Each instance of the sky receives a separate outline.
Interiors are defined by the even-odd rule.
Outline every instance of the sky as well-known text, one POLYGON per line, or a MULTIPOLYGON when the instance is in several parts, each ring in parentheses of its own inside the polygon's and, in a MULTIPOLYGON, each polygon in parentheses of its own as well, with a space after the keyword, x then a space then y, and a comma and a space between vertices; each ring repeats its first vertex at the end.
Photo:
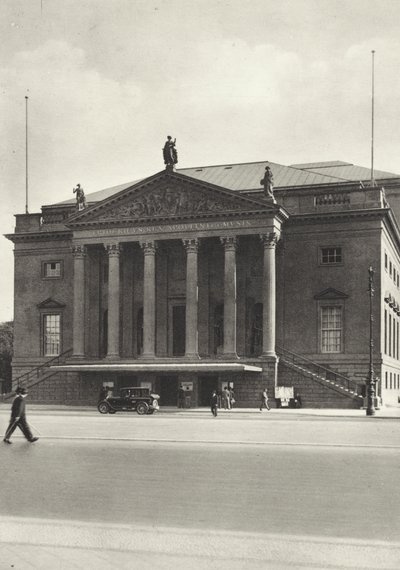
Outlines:
MULTIPOLYGON (((40 212, 40 206, 73 198, 72 188, 79 182, 87 194, 164 170, 161 149, 168 134, 177 139, 180 168, 197 166, 270 160, 281 165, 339 159, 369 168, 371 152, 371 50, 375 50, 375 115, 374 168, 400 174, 400 33, 400 0, 0 0, 0 127, 1 234, 14 232, 14 214, 25 213, 26 150, 25 139, 26 112, 24 96, 28 96, 28 212, 40 212)), ((13 243, 1 236, 0 322, 13 319, 13 243)))

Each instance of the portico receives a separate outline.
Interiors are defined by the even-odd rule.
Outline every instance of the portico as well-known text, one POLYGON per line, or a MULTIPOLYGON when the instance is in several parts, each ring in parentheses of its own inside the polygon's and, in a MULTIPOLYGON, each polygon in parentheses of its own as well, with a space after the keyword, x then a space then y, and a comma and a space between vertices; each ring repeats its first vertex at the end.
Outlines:
POLYGON ((230 363, 261 359, 265 377, 274 384, 276 372, 275 331, 276 326, 275 295, 275 252, 282 223, 288 216, 280 207, 265 200, 238 197, 220 188, 213 188, 211 203, 208 184, 184 180, 174 172, 163 172, 153 182, 151 190, 140 185, 96 208, 79 213, 68 222, 73 231, 74 286, 73 353, 70 366, 101 365, 114 362, 129 365, 142 363, 145 371, 152 371, 157 362, 168 362, 167 371, 183 372, 178 365, 189 362, 230 363), (262 306, 262 334, 252 341, 256 307, 262 306), (256 277, 249 288, 249 271, 256 277))

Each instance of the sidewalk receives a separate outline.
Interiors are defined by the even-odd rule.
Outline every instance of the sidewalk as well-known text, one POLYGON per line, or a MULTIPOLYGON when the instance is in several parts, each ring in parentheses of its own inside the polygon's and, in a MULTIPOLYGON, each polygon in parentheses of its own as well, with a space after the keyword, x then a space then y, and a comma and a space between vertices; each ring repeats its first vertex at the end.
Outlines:
POLYGON ((58 568, 64 570, 77 569, 100 570, 114 568, 129 570, 138 567, 150 570, 157 568, 161 570, 185 570, 190 567, 196 570, 216 569, 221 570, 254 570, 295 568, 366 569, 398 569, 400 559, 400 543, 301 535, 271 534, 176 528, 148 527, 122 524, 88 523, 77 521, 58 521, 42 519, 23 519, 15 517, 0 517, 0 569, 9 568, 51 570, 58 568))
MULTIPOLYGON (((303 408, 299 409, 279 408, 271 408, 270 411, 263 410, 262 414, 268 414, 281 418, 289 417, 292 418, 297 416, 302 417, 306 416, 348 418, 361 418, 366 416, 366 410, 362 408, 358 409, 315 408, 303 408)), ((60 413, 73 413, 75 414, 92 412, 97 415, 99 413, 95 405, 91 406, 75 406, 52 404, 33 404, 28 401, 27 403, 31 412, 39 411, 51 413, 55 412, 60 413)), ((210 407, 204 407, 181 409, 171 406, 161 406, 158 413, 162 415, 166 414, 183 415, 210 415, 210 407)), ((228 416, 229 415, 235 416, 239 415, 254 416, 260 416, 261 414, 258 408, 235 408, 228 411, 219 408, 219 414, 228 416)), ((384 406, 376 411, 374 418, 400 418, 400 405, 398 406, 384 406)), ((6 410, 10 409, 12 400, 5 402, 0 402, 0 412, 6 410)))

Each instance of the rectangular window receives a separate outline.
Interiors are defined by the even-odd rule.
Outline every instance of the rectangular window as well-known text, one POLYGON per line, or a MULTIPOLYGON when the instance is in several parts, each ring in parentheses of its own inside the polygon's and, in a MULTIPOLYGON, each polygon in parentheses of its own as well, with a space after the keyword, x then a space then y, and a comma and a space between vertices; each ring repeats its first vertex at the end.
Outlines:
POLYGON ((388 387, 388 374, 386 370, 385 375, 385 389, 389 388, 388 387))
POLYGON ((44 262, 43 265, 43 277, 48 278, 57 278, 61 277, 61 261, 53 261, 49 262, 44 262))
POLYGON ((388 268, 388 257, 386 251, 384 256, 385 262, 385 270, 389 269, 388 268))
POLYGON ((396 281, 396 269, 397 268, 393 267, 393 279, 395 283, 396 281))
POLYGON ((390 384, 389 388, 392 389, 392 373, 390 373, 390 384))
POLYGON ((342 308, 337 306, 326 307, 321 307, 321 351, 325 353, 336 353, 341 352, 342 340, 342 308))
POLYGON ((43 340, 44 356, 56 356, 60 354, 61 337, 60 320, 60 314, 48 314, 43 316, 43 340))
POLYGON ((328 248, 321 248, 321 264, 338 264, 342 263, 342 247, 330 247, 328 248))
POLYGON ((384 315, 384 354, 387 354, 387 311, 385 308, 384 315))
POLYGON ((392 351, 392 318, 390 312, 389 315, 389 320, 388 324, 389 334, 388 344, 389 352, 388 351, 389 356, 392 356, 391 349, 392 351))
POLYGON ((392 263, 390 260, 389 265, 389 275, 392 276, 392 263))

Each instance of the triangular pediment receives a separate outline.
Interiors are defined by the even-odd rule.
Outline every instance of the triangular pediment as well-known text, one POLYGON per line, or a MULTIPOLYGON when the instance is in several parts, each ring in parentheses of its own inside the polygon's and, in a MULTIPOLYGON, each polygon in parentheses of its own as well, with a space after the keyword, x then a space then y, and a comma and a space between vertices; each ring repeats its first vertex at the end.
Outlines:
POLYGON ((333 288, 329 287, 314 296, 314 299, 319 300, 329 300, 340 299, 344 299, 348 298, 348 295, 333 288))
POLYGON ((65 304, 55 300, 51 298, 48 298, 36 306, 40 309, 61 309, 65 307, 65 304))
POLYGON ((273 215, 279 207, 261 198, 251 198, 217 186, 191 178, 185 175, 163 171, 120 192, 87 209, 76 214, 69 219, 67 225, 71 227, 86 225, 122 224, 177 219, 211 218, 242 213, 269 213, 273 215))

